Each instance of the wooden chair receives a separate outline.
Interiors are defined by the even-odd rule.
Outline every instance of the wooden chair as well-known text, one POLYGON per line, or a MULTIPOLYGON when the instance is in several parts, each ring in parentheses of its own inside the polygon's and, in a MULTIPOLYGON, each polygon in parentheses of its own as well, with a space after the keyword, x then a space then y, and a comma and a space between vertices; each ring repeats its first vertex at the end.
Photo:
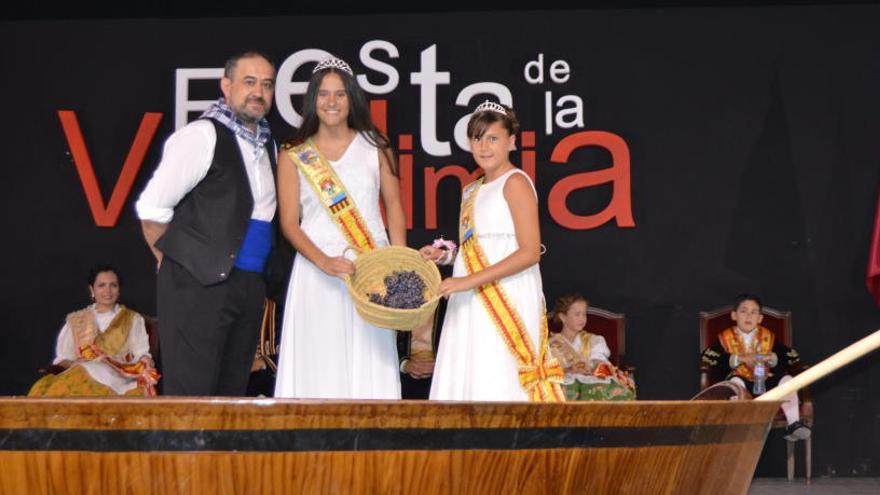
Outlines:
POLYGON ((274 300, 266 298, 264 306, 264 312, 262 321, 258 346, 255 359, 262 360, 274 374, 277 370, 277 352, 278 348, 276 342, 276 304, 274 300))
MULTIPOLYGON (((627 363, 625 357, 625 329, 626 319, 625 315, 590 305, 587 310, 587 319, 586 330, 590 332, 604 337, 609 348, 611 363, 623 370, 627 371, 634 377, 635 368, 627 363)), ((561 330, 561 324, 554 320, 548 320, 548 328, 555 333, 561 330)))
MULTIPOLYGON (((734 324, 730 317, 733 306, 729 305, 709 311, 699 313, 700 331, 700 351, 718 342, 718 334, 734 324)), ((788 347, 792 347, 792 317, 790 311, 782 311, 765 306, 761 310, 763 316, 762 325, 775 333, 776 338, 788 347)), ((809 390, 805 388, 799 392, 800 403, 800 420, 812 429, 814 424, 814 413, 813 402, 809 390)), ((719 374, 707 365, 701 362, 700 367, 700 390, 702 391, 714 384, 725 379, 725 376, 716 376, 719 374)), ((794 478, 795 462, 795 441, 786 441, 787 478, 790 482, 794 478)), ((804 441, 805 451, 805 476, 807 481, 811 481, 812 445, 812 436, 804 441)), ((788 424, 780 409, 774 420, 771 428, 785 428, 788 424)), ((798 368, 791 370, 792 374, 796 374, 805 369, 806 365, 800 364, 798 368)))

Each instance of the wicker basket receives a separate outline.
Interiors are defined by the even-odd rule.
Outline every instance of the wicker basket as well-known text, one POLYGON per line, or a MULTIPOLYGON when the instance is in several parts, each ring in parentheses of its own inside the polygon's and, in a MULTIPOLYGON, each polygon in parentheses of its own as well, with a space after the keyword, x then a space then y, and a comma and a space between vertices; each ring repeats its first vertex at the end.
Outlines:
POLYGON ((345 282, 354 301, 357 310, 363 319, 377 327, 408 331, 428 321, 433 315, 439 301, 439 288, 441 280, 439 271, 434 263, 423 258, 418 251, 407 247, 390 246, 378 248, 358 255, 353 261, 356 271, 354 275, 345 278, 345 282), (400 309, 392 308, 370 302, 368 293, 385 294, 384 278, 395 271, 414 271, 426 282, 425 297, 426 302, 420 307, 413 309, 400 309))

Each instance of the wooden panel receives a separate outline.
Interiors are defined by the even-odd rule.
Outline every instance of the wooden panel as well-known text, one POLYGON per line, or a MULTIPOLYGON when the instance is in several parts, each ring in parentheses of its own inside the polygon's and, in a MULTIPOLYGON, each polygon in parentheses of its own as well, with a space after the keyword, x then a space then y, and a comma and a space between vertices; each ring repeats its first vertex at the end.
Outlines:
POLYGON ((446 493, 698 493, 746 493, 777 402, 661 402, 536 404, 381 401, 350 402, 326 401, 195 399, 112 399, 108 400, 0 399, 0 493, 116 493, 120 494, 167 493, 202 495, 209 493, 446 493))

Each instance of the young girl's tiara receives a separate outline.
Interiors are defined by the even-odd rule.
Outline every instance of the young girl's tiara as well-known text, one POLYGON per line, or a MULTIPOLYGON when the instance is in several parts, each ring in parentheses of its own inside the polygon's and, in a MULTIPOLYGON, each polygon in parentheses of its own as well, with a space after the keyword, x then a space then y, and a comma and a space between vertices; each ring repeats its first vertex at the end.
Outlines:
POLYGON ((336 57, 330 57, 318 63, 313 70, 313 74, 319 71, 330 68, 340 70, 345 72, 351 76, 354 75, 352 70, 348 63, 343 60, 336 57))
POLYGON ((507 116, 507 112, 504 106, 498 103, 486 99, 483 103, 476 107, 474 113, 478 113, 484 111, 491 111, 502 115, 507 116))

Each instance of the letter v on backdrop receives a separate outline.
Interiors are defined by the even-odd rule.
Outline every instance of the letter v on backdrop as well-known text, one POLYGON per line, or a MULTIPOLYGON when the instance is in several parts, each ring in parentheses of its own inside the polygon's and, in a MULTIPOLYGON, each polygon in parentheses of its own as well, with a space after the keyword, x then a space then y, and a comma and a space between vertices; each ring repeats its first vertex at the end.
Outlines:
POLYGON ((96 225, 100 227, 114 227, 125 203, 144 160, 146 153, 164 114, 155 112, 145 112, 108 202, 105 204, 75 111, 59 110, 58 115, 84 191, 96 225))

